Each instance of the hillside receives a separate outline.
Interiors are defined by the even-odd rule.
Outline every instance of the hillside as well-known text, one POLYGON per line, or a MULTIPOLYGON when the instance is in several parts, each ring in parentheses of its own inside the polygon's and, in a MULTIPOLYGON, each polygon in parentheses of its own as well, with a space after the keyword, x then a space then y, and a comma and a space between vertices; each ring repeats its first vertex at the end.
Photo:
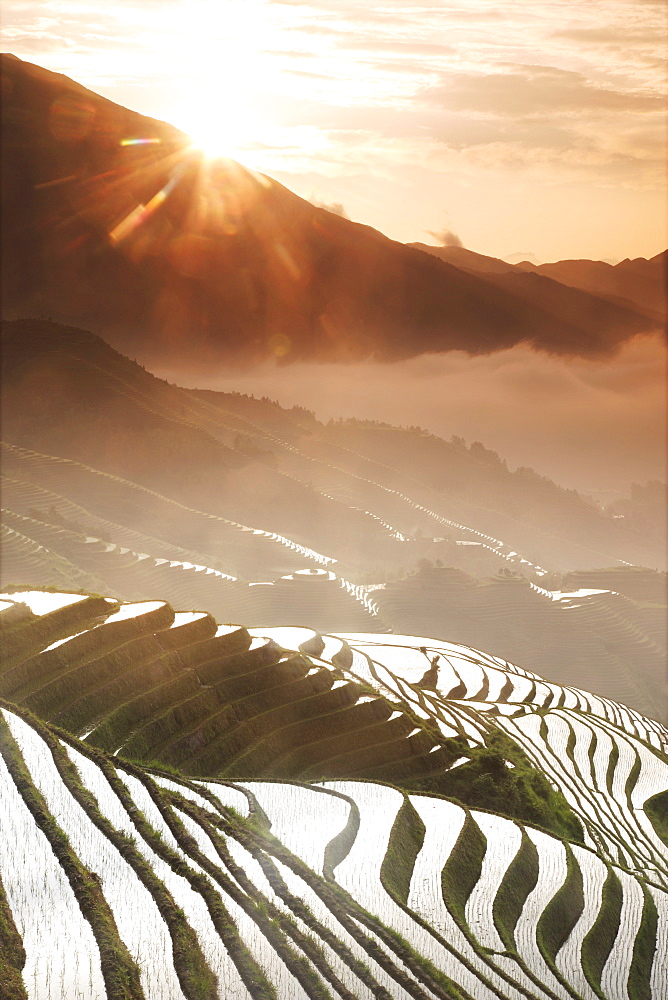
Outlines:
POLYGON ((206 606, 218 617, 265 626, 306 622, 316 629, 425 634, 495 651, 524 666, 539 661, 558 683, 580 683, 656 718, 666 719, 665 665, 666 574, 645 570, 643 587, 633 586, 643 573, 624 564, 656 565, 664 552, 661 520, 606 514, 590 502, 525 468, 511 473, 501 458, 478 443, 446 442, 424 432, 355 421, 320 423, 309 412, 235 394, 188 391, 158 379, 90 333, 42 321, 15 321, 2 326, 2 553, 0 586, 23 584, 88 590, 133 602, 157 592, 177 606, 206 606), (571 584, 562 574, 578 570, 581 578, 571 584))
POLYGON ((540 663, 542 672, 558 683, 579 685, 629 705, 661 721, 668 721, 668 686, 666 675, 668 602, 665 575, 632 568, 570 574, 549 590, 514 574, 477 578, 451 568, 424 567, 418 573, 375 590, 372 595, 381 622, 393 631, 438 636, 491 651, 523 666, 540 663))
POLYGON ((13 998, 218 998, 475 1000, 662 999, 668 986, 663 958, 668 914, 665 798, 668 791, 667 730, 618 704, 551 683, 506 661, 460 646, 404 636, 324 635, 306 629, 232 630, 203 613, 176 613, 162 601, 123 605, 103 598, 33 592, 0 596, 3 637, 0 677, 0 788, 8 806, 0 851, 3 980, 13 998), (238 748, 233 758, 220 751, 232 740, 238 748))
MULTIPOLYGON (((131 530, 31 484, 9 474, 3 484, 1 585, 30 580, 41 586, 82 588, 137 602, 156 592, 178 606, 207 606, 217 616, 268 627, 287 621, 306 622, 325 633, 341 626, 352 630, 415 632, 495 651, 521 665, 536 662, 558 683, 579 684, 660 720, 668 720, 668 704, 665 680, 667 596, 665 575, 630 567, 573 574, 545 588, 509 571, 479 578, 453 568, 424 565, 414 574, 383 584, 359 585, 342 575, 336 563, 318 564, 316 555, 270 533, 244 531, 242 526, 219 523, 215 548, 205 553, 185 549, 164 540, 131 530), (11 508, 42 503, 45 509, 38 519, 14 513, 11 508), (238 565, 245 567, 245 578, 230 573, 238 565), (55 504, 78 522, 60 515, 55 504)), ((195 536, 197 527, 211 524, 194 510, 174 521, 174 530, 195 536)), ((479 546, 453 544, 454 562, 459 551, 466 554, 461 561, 470 565, 479 546)), ((121 499, 120 491, 113 491, 111 502, 121 499)))
POLYGON ((457 246, 432 246, 420 243, 410 245, 472 274, 484 275, 499 287, 537 305, 549 308, 552 314, 567 319, 573 309, 580 315, 595 307, 591 297, 638 311, 659 326, 665 325, 666 316, 666 262, 668 250, 650 258, 627 259, 614 266, 604 261, 566 260, 536 265, 528 260, 513 264, 457 246), (571 291, 564 293, 564 286, 571 291))
POLYGON ((668 250, 649 258, 625 259, 614 266, 604 261, 566 260, 538 265, 527 262, 518 263, 517 268, 529 272, 537 272, 569 286, 625 303, 630 303, 650 315, 665 320, 666 310, 666 273, 668 250))
POLYGON ((529 302, 524 288, 506 289, 310 204, 275 182, 229 160, 205 161, 178 130, 121 108, 64 77, 4 55, 3 146, 3 315, 45 315, 94 330, 142 360, 201 372, 219 364, 247 365, 266 358, 347 361, 368 358, 392 361, 427 352, 461 349, 475 355, 526 342, 555 353, 606 354, 622 341, 648 328, 648 319, 632 308, 561 287, 561 311, 552 315, 553 296, 541 301, 541 283, 529 302))
MULTIPOLYGON (((529 469, 508 470, 503 459, 477 442, 469 447, 455 439, 449 443, 425 432, 356 421, 322 424, 306 411, 249 401, 236 394, 187 391, 156 378, 90 333, 44 321, 21 320, 2 324, 3 436, 8 445, 75 462, 133 483, 187 507, 239 524, 278 534, 339 563, 352 576, 410 568, 422 557, 442 559, 455 541, 481 541, 486 547, 488 568, 502 561, 534 572, 594 568, 623 561, 662 569, 662 536, 635 529, 572 491, 565 490, 529 469)), ((133 511, 133 526, 144 532, 149 512, 133 511)), ((169 537, 178 546, 189 549, 183 538, 169 537)), ((229 565, 225 570, 237 576, 244 569, 229 565)), ((200 540, 194 547, 201 551, 208 547, 200 540)))

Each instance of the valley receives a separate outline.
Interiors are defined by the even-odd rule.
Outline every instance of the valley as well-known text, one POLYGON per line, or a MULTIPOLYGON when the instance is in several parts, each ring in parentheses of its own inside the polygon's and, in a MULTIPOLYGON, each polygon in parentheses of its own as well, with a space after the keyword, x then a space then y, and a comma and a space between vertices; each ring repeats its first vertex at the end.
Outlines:
POLYGON ((420 634, 481 647, 528 666, 538 654, 556 682, 573 684, 585 669, 593 690, 665 720, 666 579, 660 526, 654 538, 531 470, 510 471, 499 456, 480 445, 444 441, 423 432, 355 421, 320 423, 307 412, 240 395, 186 390, 158 379, 87 332, 36 320, 3 324, 3 415, 2 496, 4 541, 0 583, 80 588, 129 601, 158 595, 182 607, 207 606, 220 620, 269 626, 302 622, 324 632, 339 629, 420 634), (59 388, 44 395, 44 371, 59 388))

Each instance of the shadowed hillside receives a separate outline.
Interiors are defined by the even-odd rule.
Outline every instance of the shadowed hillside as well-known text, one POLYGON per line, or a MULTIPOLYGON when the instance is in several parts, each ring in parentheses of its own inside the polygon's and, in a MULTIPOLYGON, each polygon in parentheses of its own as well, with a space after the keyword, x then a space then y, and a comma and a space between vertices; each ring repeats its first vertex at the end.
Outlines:
POLYGON ((235 394, 189 391, 159 380, 89 333, 43 321, 15 321, 3 325, 2 585, 29 584, 88 590, 126 600, 140 600, 156 592, 180 607, 206 606, 221 619, 274 627, 281 622, 308 623, 318 629, 425 634, 499 652, 524 666, 539 660, 559 683, 581 683, 655 717, 665 717, 665 576, 654 572, 632 569, 623 563, 655 564, 663 553, 660 521, 607 513, 526 468, 511 473, 502 459, 479 443, 447 442, 418 430, 358 421, 319 423, 309 412, 235 394))
POLYGON ((665 321, 666 307, 666 274, 668 251, 664 251, 652 258, 626 259, 613 266, 604 261, 568 260, 536 265, 523 261, 517 265, 518 269, 539 273, 569 286, 611 299, 622 304, 630 303, 648 315, 653 315, 661 321, 665 321))
MULTIPOLYGON (((143 511, 136 509, 127 525, 149 534, 166 530, 172 544, 207 552, 217 518, 278 535, 321 555, 320 566, 334 560, 357 582, 383 582, 387 573, 412 569, 421 557, 440 558, 467 570, 458 541, 477 542, 483 573, 508 563, 533 573, 610 565, 620 561, 662 568, 663 550, 660 533, 655 537, 596 507, 593 503, 526 468, 511 472, 501 458, 478 442, 469 447, 455 439, 449 443, 423 431, 355 421, 321 424, 305 410, 292 410, 230 394, 184 390, 157 379, 89 333, 43 321, 20 320, 2 324, 3 436, 10 446, 77 463, 144 488, 143 511), (153 493, 201 513, 208 522, 195 538, 175 536, 167 526, 173 518, 153 493), (157 509, 167 521, 158 529, 157 509)), ((235 560, 224 569, 236 576, 245 572, 235 560)), ((58 470, 70 480, 75 468, 67 463, 58 470)), ((70 498, 87 507, 86 491, 70 498)), ((118 520, 109 509, 104 516, 118 520)))
POLYGON ((660 326, 666 323, 666 271, 668 250, 649 258, 627 259, 614 266, 604 261, 567 260, 537 265, 527 261, 513 264, 457 246, 431 246, 420 243, 410 245, 470 273, 485 275, 500 287, 535 302, 550 303, 551 312, 558 316, 562 308, 591 309, 591 296, 602 298, 611 303, 638 311, 660 326), (586 293, 581 299, 575 294, 564 294, 564 287, 586 293), (518 272, 534 276, 534 280, 519 277, 518 272), (536 276, 549 280, 537 283, 536 276))
MULTIPOLYGON (((467 743, 470 726, 425 724, 419 708, 421 684, 403 694, 376 683, 364 661, 357 662, 346 641, 327 639, 307 628, 273 630, 275 637, 241 627, 221 625, 205 613, 176 613, 163 601, 119 605, 110 599, 69 596, 70 604, 40 617, 27 612, 19 592, 7 598, 17 603, 4 628, 0 680, 0 696, 83 738, 88 744, 130 759, 167 765, 189 775, 273 779, 377 778, 448 794, 452 764, 465 758, 470 776, 483 776, 492 764, 483 747, 513 756, 513 748, 482 719, 473 750, 467 743)), ((456 795, 471 804, 494 807, 579 839, 582 832, 566 806, 520 755, 502 784, 482 798, 482 785, 459 789, 456 795)), ((58 604, 59 595, 27 593, 27 601, 58 604)), ((415 657, 427 664, 426 654, 415 657)))

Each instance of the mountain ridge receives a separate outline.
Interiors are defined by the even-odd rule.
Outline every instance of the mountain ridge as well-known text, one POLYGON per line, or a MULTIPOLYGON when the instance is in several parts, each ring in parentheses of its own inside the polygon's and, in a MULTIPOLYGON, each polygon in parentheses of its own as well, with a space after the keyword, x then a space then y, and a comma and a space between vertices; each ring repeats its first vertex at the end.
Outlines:
POLYGON ((550 263, 536 264, 529 261, 521 261, 513 264, 457 246, 432 246, 422 243, 411 243, 411 245, 444 261, 474 273, 494 275, 501 287, 511 287, 512 276, 520 272, 542 276, 558 283, 605 299, 610 302, 640 311, 650 319, 660 324, 666 320, 666 269, 668 265, 668 249, 650 258, 626 259, 613 266, 607 262, 582 259, 568 259, 550 263))
POLYGON ((275 182, 229 161, 208 162, 188 147, 182 133, 112 104, 68 80, 12 58, 2 70, 8 81, 2 156, 6 212, 3 233, 4 315, 49 314, 65 322, 92 327, 132 353, 193 368, 225 360, 244 366, 271 356, 283 363, 309 359, 345 361, 373 357, 389 362, 429 351, 460 350, 482 354, 523 342, 548 351, 595 356, 612 352, 621 341, 648 328, 648 317, 590 296, 581 311, 582 296, 556 320, 544 306, 387 238, 375 230, 314 207, 275 182))

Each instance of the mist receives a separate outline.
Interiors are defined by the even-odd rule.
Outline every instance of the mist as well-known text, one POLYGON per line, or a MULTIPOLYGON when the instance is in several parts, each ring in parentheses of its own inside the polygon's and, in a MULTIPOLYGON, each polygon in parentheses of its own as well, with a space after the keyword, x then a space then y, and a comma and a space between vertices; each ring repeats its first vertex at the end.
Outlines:
MULTIPOLYGON (((489 355, 471 356, 461 351, 419 357, 392 364, 368 362, 353 364, 295 364, 283 367, 268 362, 248 372, 223 372, 185 380, 189 386, 268 397, 288 407, 298 404, 314 411, 320 420, 354 417, 422 428, 449 440, 455 434, 470 442, 477 440, 498 452, 512 468, 527 465, 561 484, 604 500, 628 492, 631 483, 666 478, 666 348, 660 336, 639 336, 624 344, 614 357, 601 360, 554 357, 522 345, 489 355)), ((170 381, 185 384, 177 372, 165 370, 155 372, 170 381)))

